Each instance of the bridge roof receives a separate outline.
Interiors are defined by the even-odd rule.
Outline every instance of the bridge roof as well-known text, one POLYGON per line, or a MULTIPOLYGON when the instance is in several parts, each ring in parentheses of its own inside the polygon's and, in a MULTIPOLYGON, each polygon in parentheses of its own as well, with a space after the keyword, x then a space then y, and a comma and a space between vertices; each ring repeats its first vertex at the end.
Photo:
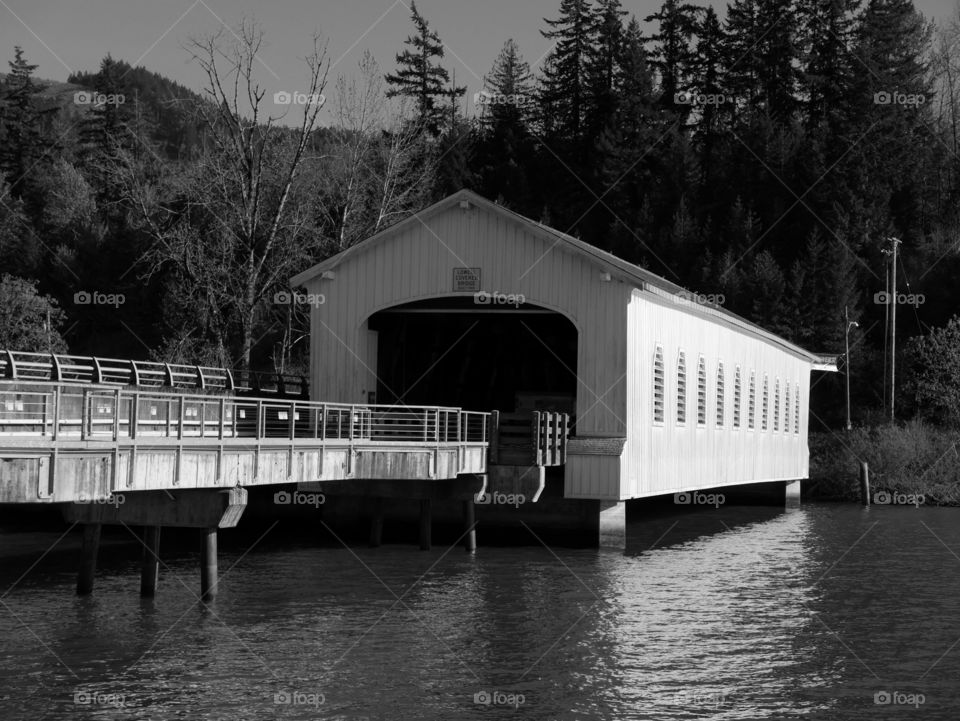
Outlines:
POLYGON ((714 321, 728 324, 759 337, 811 362, 816 370, 836 370, 835 359, 810 352, 774 334, 760 326, 716 304, 694 302, 690 291, 648 270, 624 260, 591 244, 524 216, 489 200, 468 189, 462 189, 453 194, 306 270, 290 278, 291 287, 301 286, 325 272, 334 270, 348 260, 365 253, 373 247, 418 224, 426 225, 426 221, 464 201, 520 225, 529 232, 553 242, 555 246, 585 258, 613 276, 639 289, 664 298, 686 308, 691 312, 714 321))

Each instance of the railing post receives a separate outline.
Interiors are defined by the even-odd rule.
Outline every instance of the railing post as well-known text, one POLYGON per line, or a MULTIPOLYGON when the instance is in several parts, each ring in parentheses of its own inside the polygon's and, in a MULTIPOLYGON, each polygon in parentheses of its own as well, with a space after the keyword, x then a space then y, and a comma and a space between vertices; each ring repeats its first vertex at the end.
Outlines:
POLYGON ((225 418, 226 402, 225 398, 221 397, 219 405, 218 439, 222 440, 224 436, 224 428, 225 418))
POLYGON ((88 390, 85 388, 82 392, 81 401, 81 418, 80 439, 85 441, 88 435, 87 431, 87 427, 89 412, 88 414, 89 395, 88 390))
POLYGON ((179 408, 179 413, 178 432, 177 436, 178 440, 182 440, 183 436, 183 431, 185 415, 185 400, 181 397, 178 402, 179 408))
POLYGON ((293 440, 295 437, 295 429, 296 407, 296 402, 291 402, 290 406, 289 415, 289 440, 293 440))
POLYGON ((131 416, 129 433, 130 439, 136 439, 137 435, 137 427, 139 423, 139 416, 140 396, 139 391, 135 391, 132 397, 133 405, 131 411, 131 416))
POLYGON ((266 419, 265 414, 266 410, 262 400, 257 400, 257 415, 256 438, 260 439, 265 438, 266 434, 265 432, 266 428, 266 419))
POLYGON ((118 387, 115 391, 114 406, 113 442, 117 442, 119 438, 120 416, 121 391, 118 387))
POLYGON ((59 412, 61 401, 61 396, 62 388, 58 385, 52 394, 53 402, 52 429, 52 438, 54 441, 58 439, 59 425, 59 412))

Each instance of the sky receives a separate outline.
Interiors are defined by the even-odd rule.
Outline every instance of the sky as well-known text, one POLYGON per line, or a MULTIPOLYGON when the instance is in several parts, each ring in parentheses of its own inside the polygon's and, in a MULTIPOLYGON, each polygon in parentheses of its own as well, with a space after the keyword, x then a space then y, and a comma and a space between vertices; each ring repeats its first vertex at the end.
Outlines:
MULTIPOLYGON (((312 34, 318 30, 327 40, 332 69, 331 77, 354 74, 363 52, 369 49, 384 68, 391 69, 394 57, 412 30, 408 0, 153 0, 0 0, 0 62, 12 59, 14 45, 22 46, 28 61, 38 65, 37 77, 63 81, 72 71, 94 71, 108 51, 115 58, 152 70, 195 90, 203 89, 204 77, 184 47, 192 37, 204 36, 247 19, 254 19, 264 31, 258 79, 268 93, 302 91, 306 76, 304 58, 310 51, 312 34)), ((556 18, 560 0, 419 0, 418 7, 446 45, 445 66, 456 75, 457 85, 467 85, 467 103, 482 86, 482 80, 506 40, 513 37, 529 63, 535 68, 552 45, 540 35, 544 18, 556 18)), ((915 4, 926 17, 941 21, 953 15, 957 0, 915 0, 915 4)), ((623 0, 624 9, 641 19, 657 10, 662 0, 623 0)), ((722 16, 727 3, 709 0, 722 16)))

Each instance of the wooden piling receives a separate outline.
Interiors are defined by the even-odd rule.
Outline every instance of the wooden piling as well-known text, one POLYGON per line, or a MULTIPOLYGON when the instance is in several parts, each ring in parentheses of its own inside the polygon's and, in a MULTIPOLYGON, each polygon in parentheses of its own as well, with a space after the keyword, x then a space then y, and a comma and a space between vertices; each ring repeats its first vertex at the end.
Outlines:
POLYGON ((432 515, 431 503, 431 499, 420 499, 420 550, 431 550, 431 545, 432 515))
POLYGON ((476 548, 475 511, 475 502, 471 499, 463 501, 463 517, 466 534, 464 538, 464 547, 467 552, 475 552, 476 548))
POLYGON ((80 564, 78 574, 76 590, 78 595, 87 595, 92 593, 99 545, 101 533, 101 524, 93 523, 83 525, 83 533, 80 564))
POLYGON ((383 498, 378 496, 373 499, 373 514, 371 520, 370 536, 369 547, 374 548, 381 546, 383 523, 383 498))
POLYGON ((868 508, 871 504, 868 463, 865 461, 861 461, 859 469, 859 478, 861 501, 864 506, 868 508))
POLYGON ((153 597, 156 593, 158 583, 160 530, 160 526, 145 526, 144 531, 143 546, 141 558, 141 573, 140 596, 145 597, 153 597))
POLYGON ((218 572, 217 563, 217 528, 208 528, 203 530, 201 565, 201 600, 205 602, 214 600, 217 593, 218 572))

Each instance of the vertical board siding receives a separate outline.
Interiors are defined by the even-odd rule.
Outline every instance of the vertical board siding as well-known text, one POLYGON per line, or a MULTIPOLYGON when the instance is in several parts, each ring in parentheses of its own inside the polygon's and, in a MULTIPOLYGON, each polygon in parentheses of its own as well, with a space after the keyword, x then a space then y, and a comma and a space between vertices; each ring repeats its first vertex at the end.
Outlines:
MULTIPOLYGON (((627 353, 626 316, 632 287, 620 281, 602 281, 600 267, 554 241, 533 234, 509 218, 475 207, 465 211, 454 204, 421 223, 415 223, 337 265, 334 279, 314 278, 308 282, 308 292, 324 294, 326 302, 313 309, 311 347, 311 394, 313 399, 334 402, 367 402, 367 393, 376 389, 376 334, 368 330, 367 321, 374 312, 413 301, 446 296, 472 297, 473 293, 452 293, 454 267, 481 267, 481 289, 488 292, 523 293, 527 302, 563 313, 578 330, 576 412, 578 436, 622 437, 626 435, 627 403, 626 357, 627 353)), ((618 497, 619 478, 615 467, 612 473, 600 461, 590 460, 578 472, 576 460, 568 470, 576 493, 592 497, 618 497)))
POLYGON ((628 314, 630 340, 628 406, 631 410, 627 447, 621 460, 622 475, 621 492, 624 498, 651 496, 723 485, 773 480, 805 478, 808 474, 807 436, 810 363, 769 343, 718 322, 706 321, 678 305, 634 290, 628 314), (784 414, 784 389, 787 384, 792 388, 791 401, 799 411, 801 432, 785 431, 782 417, 775 433, 772 414, 762 432, 762 380, 765 374, 770 382, 769 413, 777 406, 774 395, 777 377, 780 381, 780 414, 784 414), (688 411, 696 401, 696 387, 691 385, 690 360, 703 354, 707 370, 707 427, 698 427, 695 415, 688 411), (653 420, 653 358, 659 344, 664 350, 666 423, 656 425, 653 420), (682 347, 687 356, 687 423, 676 424, 676 355, 682 347), (722 360, 726 376, 723 427, 716 427, 716 367, 722 360), (757 374, 757 417, 754 430, 748 430, 749 377, 752 370, 757 374), (741 427, 733 427, 735 371, 738 365, 741 369, 741 427))

